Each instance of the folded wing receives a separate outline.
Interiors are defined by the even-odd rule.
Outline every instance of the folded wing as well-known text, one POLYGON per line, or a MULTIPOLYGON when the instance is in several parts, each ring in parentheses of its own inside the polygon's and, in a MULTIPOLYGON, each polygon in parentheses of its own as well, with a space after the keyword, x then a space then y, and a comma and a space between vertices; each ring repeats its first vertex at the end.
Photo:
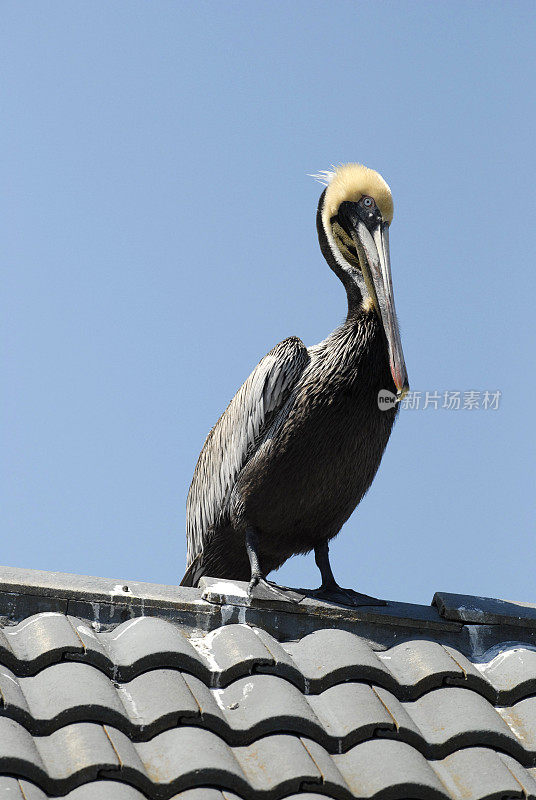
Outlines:
POLYGON ((290 337, 277 345, 262 359, 239 390, 207 437, 196 466, 187 501, 187 566, 202 552, 208 531, 216 526, 226 517, 232 490, 241 471, 256 451, 269 427, 286 402, 309 360, 307 349, 298 337, 290 337))

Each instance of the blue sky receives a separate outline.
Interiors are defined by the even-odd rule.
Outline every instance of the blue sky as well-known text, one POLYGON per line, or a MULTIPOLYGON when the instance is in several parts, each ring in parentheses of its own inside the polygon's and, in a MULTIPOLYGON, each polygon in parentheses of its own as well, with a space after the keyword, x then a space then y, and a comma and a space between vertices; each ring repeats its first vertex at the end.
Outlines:
MULTIPOLYGON (((307 176, 336 162, 361 161, 381 172, 394 190, 395 217, 391 230, 391 262, 405 355, 412 389, 423 391, 501 391, 499 410, 406 409, 401 412, 373 487, 332 546, 333 570, 341 583, 378 596, 427 604, 437 590, 534 601, 534 300, 535 292, 534 3, 295 1, 289 3, 59 0, 23 3, 11 0, 2 7, 1 215, 3 262, 2 564, 174 584, 184 574, 185 500, 194 465, 207 432, 261 356, 288 335, 299 335, 307 345, 323 339, 345 316, 345 293, 318 251, 314 214, 321 188, 307 176)), ((286 584, 316 586, 319 580, 312 556, 291 559, 276 576, 286 584)))

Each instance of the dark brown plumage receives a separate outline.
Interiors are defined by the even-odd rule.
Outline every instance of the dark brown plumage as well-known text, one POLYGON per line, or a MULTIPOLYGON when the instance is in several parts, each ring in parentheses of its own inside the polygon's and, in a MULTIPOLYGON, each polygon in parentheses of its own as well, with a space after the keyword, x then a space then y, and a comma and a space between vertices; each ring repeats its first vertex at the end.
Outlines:
POLYGON ((317 215, 318 242, 328 263, 344 284, 348 300, 347 320, 322 343, 308 349, 296 337, 281 342, 261 361, 208 436, 195 471, 188 502, 189 566, 181 584, 196 585, 202 575, 239 580, 252 580, 252 587, 293 555, 314 550, 322 575, 323 593, 328 599, 357 604, 364 597, 336 585, 329 564, 327 542, 336 536, 369 487, 377 471, 399 407, 379 410, 378 391, 388 389, 395 395, 402 387, 396 385, 388 335, 376 294, 370 295, 359 268, 365 266, 349 220, 357 212, 373 234, 376 225, 384 224, 379 211, 368 221, 368 205, 360 201, 342 202, 349 210, 330 220, 336 230, 350 230, 346 244, 348 264, 334 248, 332 233, 326 230, 325 207, 327 189, 320 198, 317 215))

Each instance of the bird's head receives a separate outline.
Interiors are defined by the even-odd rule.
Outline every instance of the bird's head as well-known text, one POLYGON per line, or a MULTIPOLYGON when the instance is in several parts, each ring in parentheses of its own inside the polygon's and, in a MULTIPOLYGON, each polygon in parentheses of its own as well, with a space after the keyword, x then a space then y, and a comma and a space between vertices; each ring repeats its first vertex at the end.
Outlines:
POLYGON ((377 172, 360 164, 350 163, 313 176, 327 187, 319 200, 317 224, 322 251, 329 264, 340 277, 350 294, 359 296, 364 310, 370 313, 376 313, 383 327, 388 345, 390 369, 399 397, 404 395, 409 387, 395 308, 390 265, 388 229, 393 217, 393 202, 389 186, 377 172))

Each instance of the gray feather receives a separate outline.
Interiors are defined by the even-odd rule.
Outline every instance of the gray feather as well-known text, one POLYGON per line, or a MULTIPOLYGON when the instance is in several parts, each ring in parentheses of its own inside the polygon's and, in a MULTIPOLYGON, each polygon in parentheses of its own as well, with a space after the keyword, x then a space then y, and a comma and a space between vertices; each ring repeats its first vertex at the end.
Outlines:
POLYGON ((277 413, 282 408, 306 366, 309 360, 307 349, 298 337, 290 337, 275 346, 259 363, 239 390, 207 437, 196 466, 187 501, 187 562, 188 566, 202 552, 209 532, 228 512, 229 497, 241 471, 262 443, 264 436, 277 413))

